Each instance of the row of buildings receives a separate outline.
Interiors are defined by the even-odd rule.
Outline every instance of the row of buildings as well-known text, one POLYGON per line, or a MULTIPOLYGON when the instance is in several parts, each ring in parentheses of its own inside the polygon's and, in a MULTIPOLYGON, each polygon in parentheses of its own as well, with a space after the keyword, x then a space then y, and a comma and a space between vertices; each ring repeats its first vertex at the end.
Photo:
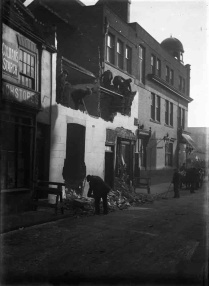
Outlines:
POLYGON ((130 183, 138 173, 152 177, 169 177, 175 168, 181 165, 193 148, 193 142, 187 130, 188 105, 192 100, 190 96, 190 65, 183 62, 183 45, 178 39, 171 37, 159 43, 137 23, 130 23, 130 0, 99 0, 94 6, 86 6, 78 0, 34 0, 27 8, 21 0, 3 0, 2 5, 2 69, 1 122, 1 192, 7 205, 17 204, 17 194, 31 194, 35 179, 63 182, 63 175, 72 186, 81 181, 86 174, 99 175, 113 187, 115 178, 126 174, 130 183), (10 199, 5 198, 9 193, 10 199))

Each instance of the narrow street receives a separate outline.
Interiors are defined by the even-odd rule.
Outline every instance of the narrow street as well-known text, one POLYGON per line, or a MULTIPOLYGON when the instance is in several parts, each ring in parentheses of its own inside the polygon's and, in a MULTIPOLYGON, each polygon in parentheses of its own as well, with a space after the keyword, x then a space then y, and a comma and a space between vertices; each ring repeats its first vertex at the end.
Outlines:
POLYGON ((15 284, 22 285, 146 285, 207 285, 206 277, 208 254, 206 243, 208 218, 208 212, 207 181, 201 189, 197 190, 194 194, 190 194, 188 190, 182 190, 180 199, 174 199, 171 191, 168 198, 158 200, 153 203, 147 203, 139 207, 131 207, 126 210, 112 212, 106 215, 71 218, 14 231, 1 235, 3 248, 2 267, 3 286, 15 284))

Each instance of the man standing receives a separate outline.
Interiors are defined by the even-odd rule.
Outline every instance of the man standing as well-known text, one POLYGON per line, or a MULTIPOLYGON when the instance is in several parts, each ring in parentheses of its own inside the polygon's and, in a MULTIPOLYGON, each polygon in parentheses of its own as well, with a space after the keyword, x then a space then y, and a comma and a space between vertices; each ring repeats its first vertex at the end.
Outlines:
POLYGON ((100 203, 102 197, 103 205, 103 213, 106 214, 108 213, 107 200, 107 196, 108 192, 112 189, 98 176, 93 176, 89 175, 85 178, 87 178, 87 182, 89 182, 89 190, 87 196, 89 197, 93 197, 95 201, 95 214, 98 215, 100 214, 100 203))

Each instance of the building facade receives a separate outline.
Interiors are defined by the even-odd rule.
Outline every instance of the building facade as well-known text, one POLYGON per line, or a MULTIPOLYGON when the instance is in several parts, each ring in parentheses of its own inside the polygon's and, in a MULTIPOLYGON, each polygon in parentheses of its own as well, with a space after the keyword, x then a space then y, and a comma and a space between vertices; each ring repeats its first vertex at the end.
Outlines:
POLYGON ((1 116, 0 114, 1 132, 1 197, 4 211, 18 209, 21 204, 24 205, 25 200, 30 200, 36 175, 37 164, 42 164, 42 173, 45 179, 48 175, 49 157, 47 153, 47 147, 43 140, 49 140, 49 137, 50 115, 52 91, 52 61, 53 53, 57 50, 43 38, 43 31, 47 28, 37 21, 28 9, 19 1, 5 0, 2 4, 3 17, 2 28, 2 89, 0 102, 1 116), (44 127, 43 135, 40 134, 44 127))

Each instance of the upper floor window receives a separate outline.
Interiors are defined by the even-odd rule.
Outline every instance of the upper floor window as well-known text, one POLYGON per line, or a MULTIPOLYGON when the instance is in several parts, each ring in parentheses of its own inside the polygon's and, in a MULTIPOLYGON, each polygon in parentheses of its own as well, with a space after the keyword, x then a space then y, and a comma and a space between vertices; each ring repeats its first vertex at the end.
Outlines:
POLYGON ((169 82, 170 80, 170 70, 168 66, 166 66, 166 81, 169 82))
POLYGON ((179 88, 180 92, 182 89, 182 84, 183 80, 182 82, 182 78, 183 77, 179 76, 179 88))
POLYGON ((27 51, 20 49, 19 52, 19 67, 20 79, 20 83, 25 86, 32 89, 35 89, 35 56, 30 53, 27 51))
POLYGON ((117 66, 121 69, 123 69, 123 44, 119 39, 117 42, 117 66))
POLYGON ((160 109, 161 105, 160 102, 161 104, 160 96, 157 95, 156 98, 156 116, 155 120, 159 122, 160 122, 160 109))
POLYGON ((156 64, 156 57, 153 55, 151 55, 151 73, 154 74, 155 74, 156 64))
POLYGON ((160 96, 156 95, 153 93, 151 93, 151 118, 152 120, 160 122, 161 105, 161 100, 160 96))
POLYGON ((170 123, 169 121, 171 127, 172 125, 173 127, 173 103, 170 102, 170 108, 169 112, 170 116, 169 114, 170 123))
POLYGON ((155 94, 153 93, 151 93, 151 119, 155 120, 155 94))
POLYGON ((132 60, 131 56, 132 58, 131 49, 129 46, 126 46, 126 53, 125 57, 126 61, 126 70, 130 75, 131 73, 131 69, 132 60))
POLYGON ((178 127, 184 129, 185 129, 185 109, 184 109, 180 107, 178 109, 178 127))
POLYGON ((145 51, 144 47, 140 46, 139 47, 139 81, 142 83, 144 83, 145 75, 145 51))
POLYGON ((107 36, 107 61, 113 64, 114 64, 114 40, 115 40, 113 35, 109 34, 107 36))
POLYGON ((160 77, 161 77, 161 62, 158 58, 156 64, 156 66, 157 76, 160 77))
POLYGON ((171 68, 170 73, 170 82, 173 86, 174 82, 174 72, 171 68))
POLYGON ((183 77, 182 82, 182 91, 185 92, 185 79, 183 77))
POLYGON ((167 99, 165 102, 165 124, 169 125, 169 102, 167 99))

